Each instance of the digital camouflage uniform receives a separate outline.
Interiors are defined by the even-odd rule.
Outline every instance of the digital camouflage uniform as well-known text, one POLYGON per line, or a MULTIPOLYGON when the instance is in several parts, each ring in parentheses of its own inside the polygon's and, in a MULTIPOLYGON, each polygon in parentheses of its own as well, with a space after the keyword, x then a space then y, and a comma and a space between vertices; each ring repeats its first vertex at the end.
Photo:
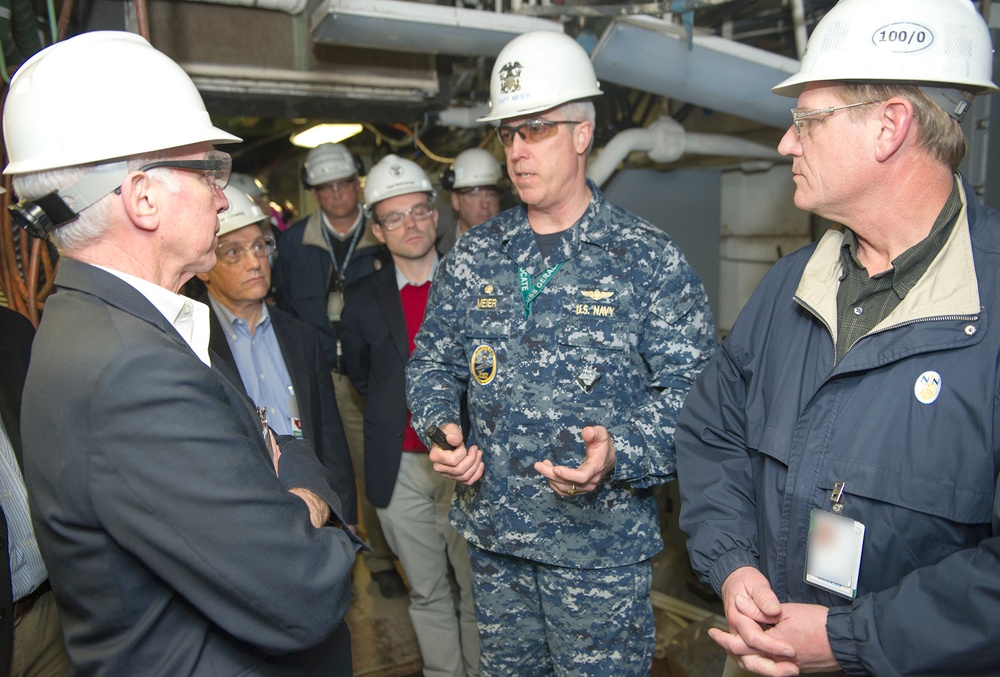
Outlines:
MULTIPOLYGON (((438 268, 424 321, 407 372, 409 404, 418 432, 431 423, 459 422, 459 399, 467 389, 471 428, 466 444, 482 447, 486 471, 473 487, 459 485, 451 516, 456 527, 476 548, 545 565, 573 569, 605 569, 645 563, 662 547, 654 488, 675 474, 673 435, 675 420, 690 385, 715 349, 714 328, 701 281, 665 232, 608 202, 593 183, 587 182, 594 195, 586 212, 543 262, 523 206, 508 210, 465 235, 438 268), (558 465, 579 466, 586 455, 580 432, 585 425, 605 425, 614 440, 617 465, 598 490, 563 499, 532 466, 545 458, 558 465), (531 275, 531 285, 556 264, 561 264, 526 313, 520 286, 519 267, 531 275)), ((477 595, 477 610, 484 639, 490 622, 490 600, 477 595)), ((574 590, 576 600, 602 596, 608 590, 601 584, 593 590, 574 590)), ((496 614, 509 614, 508 601, 497 601, 496 614)), ((651 656, 653 627, 650 608, 647 628, 651 656)), ((504 627, 508 641, 518 628, 504 627)), ((484 675, 489 658, 484 651, 484 675)))

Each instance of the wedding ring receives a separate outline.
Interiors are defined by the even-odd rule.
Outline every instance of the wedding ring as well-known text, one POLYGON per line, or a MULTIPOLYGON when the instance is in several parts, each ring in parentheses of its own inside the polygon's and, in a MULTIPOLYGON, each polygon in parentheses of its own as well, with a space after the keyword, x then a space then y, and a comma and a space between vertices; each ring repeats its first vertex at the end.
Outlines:
POLYGON ((571 484, 570 488, 566 492, 570 495, 575 495, 577 492, 577 487, 575 484, 571 484))

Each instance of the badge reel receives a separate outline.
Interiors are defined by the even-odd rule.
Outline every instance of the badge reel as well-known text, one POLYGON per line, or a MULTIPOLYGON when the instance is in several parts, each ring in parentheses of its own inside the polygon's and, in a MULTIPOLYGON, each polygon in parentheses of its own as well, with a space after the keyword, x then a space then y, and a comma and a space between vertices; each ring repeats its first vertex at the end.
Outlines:
POLYGON ((817 509, 811 510, 805 576, 805 582, 848 599, 856 598, 865 529, 865 525, 843 515, 844 482, 836 482, 830 494, 833 512, 817 509))

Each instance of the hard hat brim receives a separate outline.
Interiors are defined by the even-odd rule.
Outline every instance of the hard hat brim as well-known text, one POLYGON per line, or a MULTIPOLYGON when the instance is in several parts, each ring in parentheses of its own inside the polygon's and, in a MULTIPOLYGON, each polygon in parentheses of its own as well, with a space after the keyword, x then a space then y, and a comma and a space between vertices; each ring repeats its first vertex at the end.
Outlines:
POLYGON ((824 77, 820 74, 809 73, 811 74, 795 74, 771 88, 773 93, 785 97, 796 98, 800 95, 807 84, 814 82, 832 82, 895 83, 918 86, 922 85, 939 86, 951 85, 968 89, 977 95, 990 93, 998 91, 997 85, 990 81, 983 81, 970 79, 960 82, 924 82, 911 79, 905 79, 890 77, 880 77, 876 75, 869 77, 848 79, 832 77, 824 77))
POLYGON ((513 119, 546 112, 577 101, 585 101, 604 94, 598 86, 593 89, 580 95, 553 105, 551 101, 533 105, 529 102, 525 102, 525 106, 518 108, 511 106, 505 106, 498 112, 491 111, 488 115, 478 118, 476 122, 500 122, 507 119, 513 119))

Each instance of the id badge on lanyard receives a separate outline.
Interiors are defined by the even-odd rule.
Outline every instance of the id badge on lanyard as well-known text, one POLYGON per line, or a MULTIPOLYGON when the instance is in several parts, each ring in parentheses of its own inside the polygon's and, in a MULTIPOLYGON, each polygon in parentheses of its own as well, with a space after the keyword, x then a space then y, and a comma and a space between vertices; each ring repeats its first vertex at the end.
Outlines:
POLYGON ((844 482, 837 482, 831 492, 832 512, 818 509, 811 510, 807 549, 807 559, 804 579, 809 584, 849 599, 855 599, 857 592, 865 529, 865 525, 843 515, 844 482))

